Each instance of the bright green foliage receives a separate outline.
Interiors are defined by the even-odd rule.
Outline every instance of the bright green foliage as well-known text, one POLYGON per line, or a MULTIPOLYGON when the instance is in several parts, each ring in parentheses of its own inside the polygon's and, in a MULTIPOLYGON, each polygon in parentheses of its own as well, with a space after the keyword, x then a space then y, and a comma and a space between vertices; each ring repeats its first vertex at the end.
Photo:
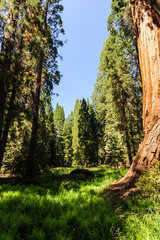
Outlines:
POLYGON ((31 240, 43 240, 47 239, 52 240, 66 239, 74 240, 91 239, 89 240, 114 239, 117 227, 122 224, 120 219, 115 214, 111 199, 106 201, 103 197, 102 190, 109 182, 119 178, 124 174, 125 170, 117 170, 102 168, 95 170, 93 168, 96 178, 91 181, 82 181, 76 182, 68 180, 67 175, 70 171, 69 169, 62 168, 64 169, 55 169, 52 174, 36 178, 34 184, 28 185, 28 183, 14 184, 11 189, 11 185, 0 184, 0 226, 0 239, 20 240, 24 239, 31 240))
POLYGON ((63 136, 64 152, 64 165, 67 166, 71 166, 72 164, 73 156, 72 139, 72 135, 73 119, 73 112, 71 112, 71 113, 67 118, 64 124, 63 132, 63 136))
POLYGON ((30 138, 31 128, 31 123, 29 118, 27 114, 27 119, 25 114, 21 112, 19 116, 16 116, 12 125, 9 132, 8 138, 8 142, 6 146, 6 151, 3 160, 3 166, 6 170, 10 170, 14 173, 19 173, 23 175, 24 174, 24 170, 26 166, 26 160, 28 155, 30 138))
POLYGON ((55 132, 56 136, 56 161, 55 165, 58 166, 64 166, 64 148, 63 135, 63 131, 65 119, 64 108, 57 103, 56 108, 55 108, 53 116, 55 132))
POLYGON ((90 163, 95 164, 93 165, 97 165, 99 164, 98 157, 99 159, 98 152, 99 144, 100 132, 101 128, 99 123, 96 117, 95 111, 94 110, 92 104, 90 104, 88 98, 87 101, 87 105, 89 109, 89 119, 90 129, 89 133, 90 143, 90 163))
POLYGON ((128 240, 135 239, 140 240, 147 239, 151 240, 160 239, 159 233, 160 223, 160 191, 159 193, 160 185, 160 166, 157 162, 154 167, 149 171, 141 175, 140 179, 137 183, 137 186, 140 188, 139 193, 136 194, 129 199, 123 202, 119 209, 117 213, 122 216, 123 222, 123 231, 119 231, 119 240, 128 240))
POLYGON ((160 187, 160 164, 159 162, 155 162, 155 164, 153 168, 152 168, 148 171, 142 174, 139 180, 138 179, 138 184, 137 184, 140 188, 142 190, 141 194, 142 198, 151 198, 155 203, 155 205, 159 203, 160 201, 160 196, 156 193, 159 191, 160 187))
MULTIPOLYGON (((110 35, 104 44, 100 59, 99 71, 96 84, 95 85, 95 89, 92 97, 95 110, 96 110, 98 119, 101 123, 103 134, 103 140, 105 144, 105 148, 104 157, 107 156, 107 162, 113 164, 115 161, 123 163, 127 155, 130 165, 134 156, 142 137, 142 106, 141 81, 139 69, 139 65, 135 42, 135 36, 132 30, 132 24, 124 19, 130 19, 128 4, 126 1, 122 1, 114 0, 112 3, 112 9, 111 14, 108 19, 108 28, 110 35)), ((102 152, 104 151, 102 142, 102 152)))
POLYGON ((80 100, 77 99, 75 104, 74 111, 74 118, 72 130, 72 136, 73 136, 72 140, 73 156, 73 165, 76 165, 78 160, 80 159, 79 148, 79 137, 78 139, 79 130, 78 123, 79 119, 79 115, 80 105, 81 105, 80 100))
POLYGON ((43 89, 45 90, 41 93, 40 106, 39 121, 38 140, 37 144, 38 146, 38 150, 36 154, 36 158, 37 158, 39 164, 40 164, 43 170, 46 165, 54 166, 55 156, 55 151, 56 153, 55 144, 55 136, 53 118, 53 111, 51 103, 51 97, 48 90, 47 89, 43 89))
POLYGON ((120 201, 120 199, 112 199, 110 194, 105 190, 111 182, 122 177, 127 171, 122 169, 116 170, 102 167, 91 169, 95 175, 95 179, 90 181, 70 181, 67 177, 71 169, 62 168, 52 170, 52 174, 43 175, 39 178, 34 179, 33 184, 23 181, 18 184, 15 183, 13 179, 8 180, 10 184, 5 184, 6 179, 1 179, 0 186, 0 239, 20 240, 25 239, 43 240, 47 239, 56 240, 62 239, 79 240, 85 239, 94 240, 111 240, 115 239, 124 240, 129 240, 133 239, 140 240, 146 239, 152 240, 159 239, 160 215, 159 170, 158 166, 143 176, 139 183, 142 189, 140 194, 137 193, 127 200, 120 201), (150 182, 154 185, 153 189, 148 185, 150 182))
POLYGON ((72 138, 73 156, 73 165, 83 165, 88 166, 86 165, 90 164, 96 165, 98 162, 98 144, 99 126, 95 116, 95 113, 92 106, 89 102, 89 100, 86 101, 84 98, 83 100, 76 100, 74 112, 74 116, 72 132, 73 140, 72 138))
POLYGON ((106 153, 107 161, 110 165, 114 165, 118 167, 119 164, 122 163, 124 164, 122 165, 125 165, 124 158, 124 152, 123 147, 119 139, 118 133, 116 137, 116 133, 114 134, 108 138, 107 143, 107 149, 106 153))
POLYGON ((90 137, 90 131, 91 133, 90 124, 90 120, 89 109, 87 104, 85 100, 84 98, 81 103, 81 106, 79 112, 78 128, 79 148, 80 158, 79 160, 82 166, 83 165, 87 166, 87 165, 90 161, 91 155, 92 145, 90 137))
POLYGON ((64 108, 57 103, 56 107, 54 111, 53 117, 54 121, 54 125, 57 138, 58 137, 62 136, 63 132, 63 128, 65 119, 64 108))

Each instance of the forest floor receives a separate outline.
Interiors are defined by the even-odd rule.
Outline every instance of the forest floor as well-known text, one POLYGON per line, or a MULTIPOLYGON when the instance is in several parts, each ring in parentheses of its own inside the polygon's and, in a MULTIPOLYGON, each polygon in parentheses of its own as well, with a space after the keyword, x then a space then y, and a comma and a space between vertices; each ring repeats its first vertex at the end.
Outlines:
POLYGON ((93 180, 75 181, 69 179, 68 174, 74 169, 64 168, 60 168, 54 169, 49 173, 33 179, 32 183, 15 177, 7 178, 3 176, 0 179, 0 240, 79 240, 107 240, 118 239, 123 240, 133 239, 142 240, 153 240, 160 239, 159 228, 160 230, 160 178, 156 169, 149 175, 144 175, 140 180, 138 184, 140 190, 130 195, 127 199, 123 200, 118 198, 114 198, 112 193, 108 189, 110 183, 115 180, 121 178, 126 172, 125 168, 116 170, 111 168, 100 167, 88 169, 94 171, 95 177, 93 180))
POLYGON ((9 178, 20 177, 14 174, 8 173, 4 173, 6 174, 0 174, 0 179, 5 178, 9 178))

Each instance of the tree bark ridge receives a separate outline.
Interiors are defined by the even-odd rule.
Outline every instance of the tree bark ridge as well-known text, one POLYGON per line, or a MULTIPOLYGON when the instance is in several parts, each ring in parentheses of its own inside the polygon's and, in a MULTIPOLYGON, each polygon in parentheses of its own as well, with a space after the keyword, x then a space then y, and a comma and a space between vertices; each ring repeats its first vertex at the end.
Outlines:
POLYGON ((131 0, 130 3, 134 24, 137 31, 137 40, 139 55, 139 59, 142 78, 143 88, 143 122, 144 132, 146 133, 151 130, 156 118, 157 119, 160 118, 160 23, 159 25, 160 19, 160 4, 158 1, 154 1, 131 0))
POLYGON ((133 160, 133 162, 127 174, 120 180, 111 184, 112 189, 116 189, 118 190, 131 187, 135 182, 135 180, 139 177, 141 172, 149 170, 150 168, 154 166, 155 162, 160 160, 160 0, 151 1, 153 0, 130 0, 130 5, 132 12, 133 20, 137 34, 137 42, 139 55, 139 59, 142 78, 143 90, 143 126, 145 135, 144 139, 140 145, 137 153, 133 160))
POLYGON ((138 151, 128 172, 123 178, 119 180, 112 183, 111 182, 111 187, 119 189, 120 188, 123 186, 123 188, 127 188, 132 186, 137 178, 139 177, 141 172, 149 170, 152 166, 153 167, 156 161, 159 161, 160 155, 160 120, 158 120, 154 125, 151 131, 147 134, 146 135, 143 141, 139 147, 138 151))

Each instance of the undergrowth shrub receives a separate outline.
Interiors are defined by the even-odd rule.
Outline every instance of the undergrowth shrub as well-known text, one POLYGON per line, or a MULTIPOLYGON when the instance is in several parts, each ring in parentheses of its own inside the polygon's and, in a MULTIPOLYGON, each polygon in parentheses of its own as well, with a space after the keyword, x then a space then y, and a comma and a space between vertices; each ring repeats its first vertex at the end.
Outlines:
POLYGON ((158 162, 156 162, 154 167, 150 169, 150 170, 142 174, 142 175, 138 182, 138 185, 141 189, 141 194, 143 197, 152 199, 154 201, 160 201, 160 168, 160 163, 158 162))
POLYGON ((137 184, 140 188, 140 191, 135 194, 128 199, 122 202, 118 208, 117 213, 123 221, 123 225, 122 230, 118 232, 118 239, 123 240, 129 240, 133 239, 138 240, 160 240, 159 230, 160 232, 160 164, 156 163, 154 167, 148 171, 142 174, 137 184))

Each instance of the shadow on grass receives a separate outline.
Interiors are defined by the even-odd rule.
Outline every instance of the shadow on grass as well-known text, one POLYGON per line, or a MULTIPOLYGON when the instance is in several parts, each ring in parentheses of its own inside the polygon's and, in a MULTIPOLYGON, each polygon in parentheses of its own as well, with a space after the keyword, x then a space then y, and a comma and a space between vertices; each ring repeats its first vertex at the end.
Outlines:
POLYGON ((11 240, 31 240, 29 239, 39 240, 52 239, 57 240, 64 239, 87 240, 116 239, 118 230, 122 228, 122 221, 116 213, 114 209, 112 200, 105 200, 100 192, 109 182, 121 177, 125 173, 121 170, 105 169, 107 170, 94 170, 95 179, 90 181, 83 181, 75 182, 68 179, 68 173, 62 172, 61 171, 46 175, 33 179, 32 184, 26 184, 23 180, 13 185, 1 183, 0 188, 0 239, 11 240))

